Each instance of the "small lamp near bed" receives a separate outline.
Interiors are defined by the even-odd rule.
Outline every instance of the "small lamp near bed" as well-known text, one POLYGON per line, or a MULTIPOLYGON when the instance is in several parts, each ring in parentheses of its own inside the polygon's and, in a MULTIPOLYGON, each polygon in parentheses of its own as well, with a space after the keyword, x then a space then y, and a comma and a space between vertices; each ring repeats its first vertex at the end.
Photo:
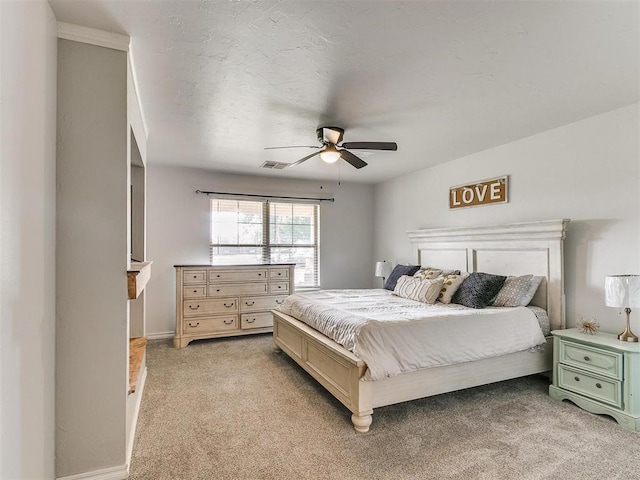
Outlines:
POLYGON ((389 264, 385 261, 378 261, 375 265, 375 271, 374 275, 377 277, 381 277, 384 285, 385 281, 385 280, 389 275, 391 273, 391 269, 390 264, 389 264))
POLYGON ((624 308, 626 315, 626 329, 617 336, 619 340, 627 342, 638 342, 638 337, 630 331, 630 319, 631 307, 635 308, 640 306, 640 275, 615 275, 613 276, 607 276, 605 280, 605 304, 610 307, 624 308))

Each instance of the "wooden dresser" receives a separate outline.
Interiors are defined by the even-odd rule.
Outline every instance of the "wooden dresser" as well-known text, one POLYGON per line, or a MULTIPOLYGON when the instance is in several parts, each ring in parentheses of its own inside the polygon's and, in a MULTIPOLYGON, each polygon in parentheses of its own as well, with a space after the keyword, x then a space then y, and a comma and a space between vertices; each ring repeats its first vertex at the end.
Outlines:
POLYGON ((226 265, 222 266, 198 265, 176 265, 176 332, 174 338, 174 347, 182 348, 188 345, 192 340, 269 332, 273 331, 273 320, 270 310, 281 304, 288 295, 294 291, 294 264, 258 264, 256 265, 226 265))

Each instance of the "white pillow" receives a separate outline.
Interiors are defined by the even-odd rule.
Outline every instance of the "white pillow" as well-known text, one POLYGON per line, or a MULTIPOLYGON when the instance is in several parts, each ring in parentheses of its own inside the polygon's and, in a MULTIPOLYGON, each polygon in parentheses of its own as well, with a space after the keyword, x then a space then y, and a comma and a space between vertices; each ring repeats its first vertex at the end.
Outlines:
POLYGON ((447 304, 451 303, 452 298, 456 291, 467 277, 469 276, 469 272, 464 272, 457 274, 451 274, 444 276, 438 278, 443 278, 443 285, 437 299, 440 303, 447 304))
POLYGON ((404 275, 399 278, 393 293, 398 296, 428 304, 434 304, 442 287, 443 279, 422 279, 404 275))

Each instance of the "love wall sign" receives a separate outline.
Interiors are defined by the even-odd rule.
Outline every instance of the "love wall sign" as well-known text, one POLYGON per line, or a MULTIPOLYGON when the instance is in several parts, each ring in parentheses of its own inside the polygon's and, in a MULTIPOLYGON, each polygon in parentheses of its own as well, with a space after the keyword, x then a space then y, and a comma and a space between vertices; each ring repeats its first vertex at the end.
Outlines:
POLYGON ((467 185, 451 187, 449 193, 449 205, 450 209, 509 202, 508 201, 508 175, 467 185))

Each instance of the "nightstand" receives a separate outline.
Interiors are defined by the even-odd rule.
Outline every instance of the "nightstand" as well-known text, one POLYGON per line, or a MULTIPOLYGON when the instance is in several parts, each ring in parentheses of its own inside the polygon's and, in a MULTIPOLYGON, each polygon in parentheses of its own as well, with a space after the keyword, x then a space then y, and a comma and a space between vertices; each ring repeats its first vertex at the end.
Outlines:
POLYGON ((631 430, 640 431, 640 343, 626 343, 618 340, 616 335, 605 333, 598 333, 594 335, 580 333, 577 329, 553 330, 554 340, 553 363, 553 383, 549 388, 550 397, 560 400, 569 400, 585 410, 593 413, 610 415, 622 426, 631 430))

